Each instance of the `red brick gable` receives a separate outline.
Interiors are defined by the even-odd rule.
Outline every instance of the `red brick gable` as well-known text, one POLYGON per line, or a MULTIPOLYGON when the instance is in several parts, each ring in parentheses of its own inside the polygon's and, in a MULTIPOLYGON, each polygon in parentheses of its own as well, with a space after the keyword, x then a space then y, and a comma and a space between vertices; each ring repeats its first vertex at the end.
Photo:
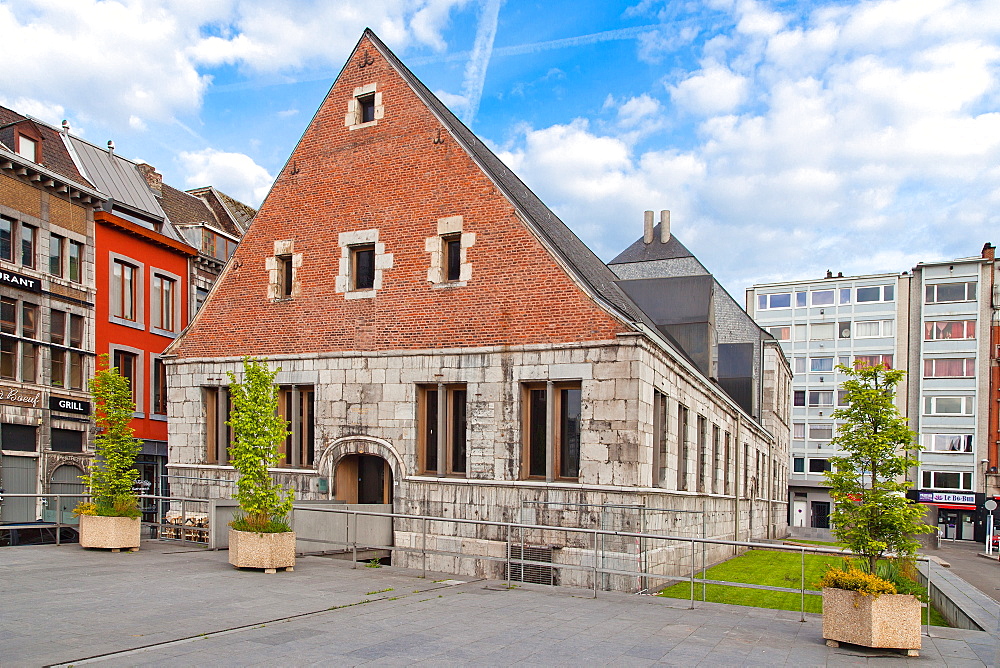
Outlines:
POLYGON ((168 351, 183 358, 311 353, 353 350, 383 350, 556 343, 610 339, 628 327, 597 302, 578 276, 571 277, 513 205, 366 35, 361 41, 309 125, 209 299, 188 330, 168 351), (340 233, 375 229, 393 264, 382 272, 383 283, 373 298, 349 299, 335 288, 341 258, 340 233), (436 288, 427 278, 431 260, 424 239, 438 235, 438 219, 462 215, 462 232, 475 234, 475 244, 465 250, 472 274, 465 286, 436 288), (297 269, 298 292, 291 300, 270 300, 265 260, 274 255, 274 242, 290 239, 303 262, 297 269), (352 130, 344 122, 357 88, 376 84, 385 114, 374 123, 352 130))

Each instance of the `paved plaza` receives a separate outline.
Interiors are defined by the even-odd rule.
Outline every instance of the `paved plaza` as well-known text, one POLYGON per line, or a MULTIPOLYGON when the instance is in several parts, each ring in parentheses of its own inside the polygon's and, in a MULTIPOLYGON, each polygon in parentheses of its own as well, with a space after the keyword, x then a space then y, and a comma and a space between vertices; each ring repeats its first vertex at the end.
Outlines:
POLYGON ((595 600, 588 591, 525 585, 507 590, 505 583, 441 575, 420 578, 420 572, 392 567, 351 569, 351 562, 322 557, 300 557, 294 572, 272 574, 236 570, 227 564, 227 553, 147 540, 137 554, 83 550, 76 545, 0 548, 0 667, 55 665, 155 666, 460 665, 649 665, 718 666, 755 665, 834 666, 874 665, 997 666, 1000 640, 990 633, 933 628, 918 659, 907 659, 896 653, 853 647, 827 648, 821 639, 821 617, 811 614, 801 623, 798 613, 702 603, 690 610, 686 601, 603 592, 595 600))

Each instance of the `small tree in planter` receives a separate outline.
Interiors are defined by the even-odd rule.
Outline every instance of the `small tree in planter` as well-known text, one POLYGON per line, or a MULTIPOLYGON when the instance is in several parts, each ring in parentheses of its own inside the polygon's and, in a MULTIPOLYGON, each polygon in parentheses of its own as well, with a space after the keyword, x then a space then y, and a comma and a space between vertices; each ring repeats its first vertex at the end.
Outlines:
MULTIPOLYGON (((906 471, 918 465, 917 454, 921 447, 894 405, 895 387, 904 376, 904 371, 888 369, 881 365, 849 367, 841 365, 837 369, 851 377, 843 383, 847 406, 833 412, 832 417, 843 422, 831 444, 845 452, 843 456, 830 458, 834 469, 825 473, 835 507, 831 517, 836 537, 861 558, 861 565, 872 577, 879 572, 879 561, 891 554, 896 559, 895 566, 881 570, 893 581, 892 591, 881 595, 876 591, 866 604, 868 623, 879 625, 873 618, 881 607, 888 609, 896 598, 906 613, 900 613, 901 607, 893 608, 893 622, 879 626, 884 631, 907 629, 905 639, 892 633, 881 635, 870 628, 859 632, 857 615, 844 613, 833 598, 844 598, 841 586, 824 588, 824 637, 832 642, 841 641, 880 647, 898 647, 914 651, 919 648, 920 606, 912 595, 896 595, 896 591, 915 591, 916 585, 905 576, 920 546, 912 535, 933 530, 922 521, 923 509, 904 496, 911 483, 905 480, 906 471), (850 620, 855 627, 842 632, 834 627, 838 618, 850 620), (873 609, 874 599, 887 599, 873 609)), ((861 600, 868 598, 863 590, 853 589, 853 608, 858 609, 861 600)), ((828 573, 827 583, 839 581, 828 573)))
POLYGON ((230 461, 239 474, 236 497, 242 512, 230 525, 230 563, 238 567, 264 568, 269 573, 280 567, 291 571, 294 564, 295 536, 287 522, 294 498, 293 493, 272 480, 269 469, 278 465, 280 459, 279 448, 289 434, 286 421, 278 415, 277 388, 272 381, 279 370, 270 371, 264 362, 246 357, 243 361, 243 379, 240 383, 235 374, 229 372, 232 407, 228 424, 233 429, 233 442, 229 449, 230 461))
POLYGON ((135 438, 131 423, 135 409, 129 380, 121 375, 116 367, 108 366, 108 355, 101 355, 99 367, 89 385, 95 408, 95 422, 100 432, 95 439, 95 456, 89 472, 81 477, 90 491, 91 502, 78 505, 76 512, 80 517, 80 544, 84 547, 98 547, 116 550, 124 548, 138 549, 141 530, 140 513, 134 485, 140 474, 134 467, 136 458, 141 449, 141 441, 135 438))

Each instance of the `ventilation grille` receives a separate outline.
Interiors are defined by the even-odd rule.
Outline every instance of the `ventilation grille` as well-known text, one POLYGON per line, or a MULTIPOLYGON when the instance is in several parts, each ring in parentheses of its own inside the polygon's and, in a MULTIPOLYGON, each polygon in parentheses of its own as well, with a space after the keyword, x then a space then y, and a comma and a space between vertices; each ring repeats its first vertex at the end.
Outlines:
POLYGON ((553 547, 543 546, 510 545, 510 556, 511 562, 509 566, 508 580, 547 585, 559 585, 557 568, 536 564, 530 564, 514 563, 522 560, 527 561, 552 563, 553 547))

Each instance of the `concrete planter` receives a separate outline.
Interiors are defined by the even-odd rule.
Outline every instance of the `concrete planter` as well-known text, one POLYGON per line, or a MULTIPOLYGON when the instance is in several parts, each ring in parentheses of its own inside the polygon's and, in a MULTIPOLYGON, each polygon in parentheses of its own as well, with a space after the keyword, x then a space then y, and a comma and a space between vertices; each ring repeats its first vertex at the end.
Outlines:
POLYGON ((140 518, 81 515, 79 519, 79 540, 81 547, 109 549, 113 551, 118 551, 122 549, 136 550, 140 547, 141 524, 140 518))
POLYGON ((246 532, 229 529, 229 563, 238 568, 250 568, 263 569, 268 573, 275 573, 276 569, 283 568, 287 571, 292 571, 295 563, 295 532, 269 533, 246 532))
POLYGON ((823 602, 823 636, 829 646, 836 646, 841 642, 876 648, 890 648, 907 650, 907 656, 918 656, 918 651, 921 647, 921 604, 913 595, 884 594, 877 597, 865 596, 853 591, 825 587, 822 592, 823 602))

